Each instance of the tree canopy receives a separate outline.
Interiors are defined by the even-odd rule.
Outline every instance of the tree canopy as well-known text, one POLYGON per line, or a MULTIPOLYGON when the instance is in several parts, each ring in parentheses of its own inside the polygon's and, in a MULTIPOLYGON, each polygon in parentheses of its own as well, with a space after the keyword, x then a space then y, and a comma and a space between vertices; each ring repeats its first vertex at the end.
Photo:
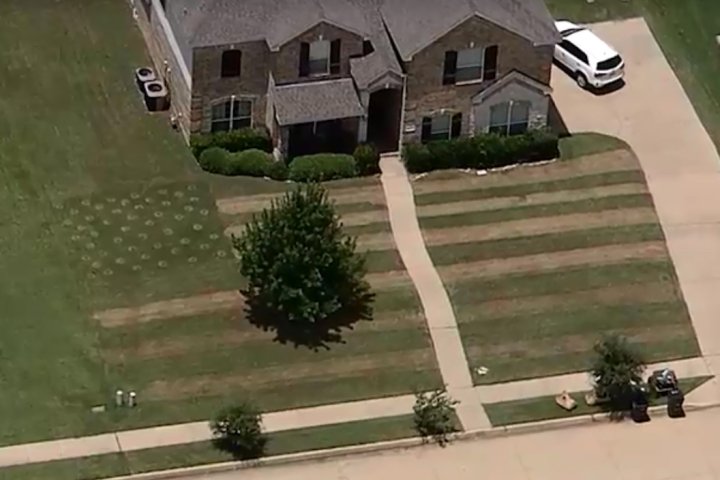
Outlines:
POLYGON ((240 236, 234 238, 234 245, 240 256, 242 274, 247 280, 246 296, 252 309, 256 311, 255 320, 260 316, 281 334, 291 331, 297 333, 321 330, 337 322, 370 317, 372 296, 369 285, 364 279, 366 271, 364 256, 356 254, 356 240, 343 232, 340 220, 326 192, 319 184, 303 185, 287 193, 250 221, 240 236))
POLYGON ((219 449, 232 454, 235 458, 245 460, 263 456, 267 439, 262 430, 261 416, 255 407, 247 403, 243 403, 236 406, 229 407, 221 411, 211 423, 210 426, 214 436, 214 445, 219 449))
POLYGON ((617 411, 627 409, 631 401, 633 389, 642 382, 642 374, 645 368, 645 362, 642 356, 624 337, 617 335, 607 335, 594 345, 595 358, 592 369, 592 373, 595 380, 595 394, 600 399, 607 399, 611 408, 617 411))

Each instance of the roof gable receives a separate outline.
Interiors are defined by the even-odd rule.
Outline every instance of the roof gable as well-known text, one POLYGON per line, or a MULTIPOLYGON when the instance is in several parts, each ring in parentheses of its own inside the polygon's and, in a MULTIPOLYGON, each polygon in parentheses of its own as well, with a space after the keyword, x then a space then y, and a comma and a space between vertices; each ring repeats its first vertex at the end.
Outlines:
POLYGON ((492 85, 476 94, 472 99, 473 104, 482 103, 501 91, 510 84, 515 84, 529 90, 533 90, 544 95, 549 95, 553 92, 551 87, 535 80, 519 71, 513 69, 513 71, 494 82, 492 85))

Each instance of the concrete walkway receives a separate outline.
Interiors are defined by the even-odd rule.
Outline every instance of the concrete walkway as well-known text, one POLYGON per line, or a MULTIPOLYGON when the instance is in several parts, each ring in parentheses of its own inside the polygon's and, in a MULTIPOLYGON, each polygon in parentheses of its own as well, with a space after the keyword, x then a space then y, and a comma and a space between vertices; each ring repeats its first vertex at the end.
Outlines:
MULTIPOLYGON (((17 445, 0 448, 0 467, 112 453, 132 451, 156 447, 169 446, 210 440, 212 435, 207 422, 205 421, 124 431, 99 435, 17 445)), ((411 414, 415 399, 413 395, 400 396, 269 413, 263 416, 263 425, 266 431, 272 432, 340 423, 411 414)))
MULTIPOLYGON (((643 19, 633 19, 627 21, 596 24, 591 28, 623 54, 626 65, 626 85, 617 91, 604 95, 596 95, 580 90, 567 75, 555 68, 553 74, 554 98, 561 115, 570 131, 596 131, 619 137, 628 142, 637 155, 647 178, 650 189, 700 346, 710 371, 720 373, 720 228, 720 157, 679 82, 643 19)), ((698 395, 705 395, 708 400, 720 401, 720 385, 714 380, 698 390, 698 395)))
POLYGON ((423 239, 416 214, 413 191, 404 166, 398 155, 388 155, 381 158, 382 183, 385 194, 393 235, 399 253, 420 297, 440 370, 449 394, 458 401, 457 412, 465 431, 490 427, 490 422, 472 390, 473 384, 453 310, 443 284, 430 258, 423 239))

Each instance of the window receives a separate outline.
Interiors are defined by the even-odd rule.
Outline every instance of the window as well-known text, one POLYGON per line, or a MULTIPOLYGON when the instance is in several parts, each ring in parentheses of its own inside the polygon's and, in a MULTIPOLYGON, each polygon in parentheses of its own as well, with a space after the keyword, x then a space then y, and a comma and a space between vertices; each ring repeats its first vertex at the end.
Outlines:
POLYGON ((241 61, 242 55, 240 50, 228 50, 223 52, 221 62, 221 77, 239 77, 241 74, 241 61))
POLYGON ((424 142, 439 140, 447 140, 451 138, 455 138, 460 135, 462 122, 462 114, 459 113, 454 115, 439 115, 431 117, 423 117, 422 124, 421 141, 424 142))
POLYGON ((443 75, 443 84, 447 85, 476 80, 482 80, 484 81, 496 79, 497 67, 498 46, 488 46, 468 49, 457 51, 446 51, 445 56, 443 75))
POLYGON ((324 40, 319 40, 311 43, 301 42, 299 77, 318 76, 340 73, 341 55, 341 41, 338 39, 331 42, 324 40))
POLYGON ((242 100, 232 99, 212 107, 211 132, 229 131, 251 126, 252 101, 248 100, 242 100))
POLYGON ((528 130, 531 103, 527 101, 511 101, 498 104, 491 107, 490 112, 489 132, 501 135, 509 135, 522 134, 528 130))
POLYGON ((588 65, 588 59, 587 55, 581 49, 571 42, 567 40, 563 40, 560 44, 561 48, 562 48, 567 52, 579 60, 588 65))

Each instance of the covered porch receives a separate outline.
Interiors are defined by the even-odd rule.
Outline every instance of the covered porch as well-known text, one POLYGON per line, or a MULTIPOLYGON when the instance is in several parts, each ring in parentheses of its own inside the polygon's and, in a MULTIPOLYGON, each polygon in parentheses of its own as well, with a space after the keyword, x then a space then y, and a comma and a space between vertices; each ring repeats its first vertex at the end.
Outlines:
POLYGON ((366 114, 351 79, 333 80, 274 86, 271 95, 274 106, 274 121, 278 131, 276 138, 277 147, 281 155, 289 159, 299 156, 317 153, 352 153, 363 135, 360 126, 366 114))

